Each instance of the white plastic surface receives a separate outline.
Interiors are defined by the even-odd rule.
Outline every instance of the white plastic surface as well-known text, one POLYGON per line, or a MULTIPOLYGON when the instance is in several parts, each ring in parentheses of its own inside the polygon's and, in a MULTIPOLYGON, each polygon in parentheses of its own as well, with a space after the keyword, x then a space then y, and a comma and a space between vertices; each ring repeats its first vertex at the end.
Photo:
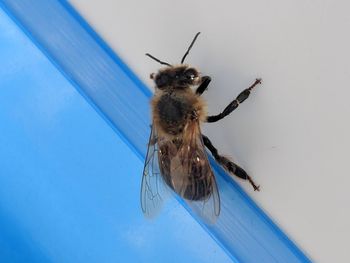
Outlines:
POLYGON ((210 114, 218 113, 242 90, 250 85, 256 77, 263 77, 263 85, 254 91, 249 99, 245 102, 230 116, 218 123, 205 125, 204 130, 221 152, 232 157, 247 170, 261 186, 261 193, 254 193, 249 185, 242 182, 244 188, 256 201, 308 255, 317 262, 348 262, 348 237, 350 233, 350 194, 348 188, 350 181, 348 163, 350 145, 349 102, 350 91, 348 81, 350 74, 349 1, 321 1, 218 1, 205 3, 201 1, 151 1, 73 0, 70 1, 91 25, 141 78, 152 87, 149 74, 156 71, 160 65, 144 56, 146 52, 172 64, 179 61, 197 30, 202 33, 187 59, 188 63, 198 67, 205 75, 210 75, 213 79, 205 96, 210 114))

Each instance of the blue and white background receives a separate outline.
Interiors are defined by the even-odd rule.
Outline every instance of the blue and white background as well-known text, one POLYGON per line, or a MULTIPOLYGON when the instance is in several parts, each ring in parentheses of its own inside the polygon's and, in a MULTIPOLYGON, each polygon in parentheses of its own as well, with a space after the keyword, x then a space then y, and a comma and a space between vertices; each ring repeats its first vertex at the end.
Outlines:
POLYGON ((233 215, 226 213, 216 228, 203 227, 175 200, 170 200, 159 217, 152 221, 144 220, 139 205, 139 191, 142 167, 143 139, 147 137, 149 91, 105 46, 100 50, 101 39, 84 35, 78 27, 89 30, 64 1, 43 0, 1 1, 0 22, 0 262, 159 262, 309 262, 302 252, 317 262, 346 262, 350 221, 347 160, 350 144, 349 105, 347 101, 350 64, 348 47, 350 39, 345 32, 350 25, 347 2, 256 1, 220 1, 213 3, 178 1, 89 1, 74 0, 70 2, 94 29, 152 91, 152 84, 147 77, 159 67, 156 63, 143 56, 147 52, 171 63, 179 61, 196 31, 203 31, 187 61, 214 78, 206 96, 210 113, 218 113, 235 96, 258 76, 265 81, 238 110, 220 123, 204 126, 204 131, 224 154, 234 157, 262 186, 261 193, 254 193, 245 182, 237 182, 298 246, 299 250, 277 230, 241 192, 240 187, 221 181, 221 190, 229 205, 225 211, 234 211, 233 215), (66 36, 71 48, 63 45, 66 36), (71 16, 63 15, 67 7, 71 16), (89 41, 89 49, 81 49, 89 41), (136 132, 129 132, 134 123, 136 132), (54 16, 41 16, 45 12, 54 16))

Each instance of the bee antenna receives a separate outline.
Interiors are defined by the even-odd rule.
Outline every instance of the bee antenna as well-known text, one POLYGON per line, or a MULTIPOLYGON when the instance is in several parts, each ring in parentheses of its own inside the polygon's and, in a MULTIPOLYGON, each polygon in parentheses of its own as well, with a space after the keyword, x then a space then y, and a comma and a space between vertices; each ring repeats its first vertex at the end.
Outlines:
POLYGON ((181 61, 181 63, 182 65, 186 57, 189 53, 189 52, 191 49, 197 38, 201 32, 198 32, 195 36, 190 45, 188 49, 184 55, 181 61))
POLYGON ((168 63, 162 61, 156 58, 148 53, 144 54, 149 57, 163 65, 166 65, 172 67, 172 65, 168 63))

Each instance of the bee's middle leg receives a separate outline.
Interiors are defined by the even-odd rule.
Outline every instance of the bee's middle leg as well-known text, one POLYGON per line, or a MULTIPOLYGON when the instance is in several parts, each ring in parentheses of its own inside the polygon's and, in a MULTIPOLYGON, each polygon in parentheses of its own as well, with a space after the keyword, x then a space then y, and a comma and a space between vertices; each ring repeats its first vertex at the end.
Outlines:
POLYGON ((227 116, 231 113, 243 102, 248 98, 252 90, 256 85, 261 84, 261 79, 256 79, 256 81, 248 88, 242 91, 224 110, 224 111, 217 115, 209 116, 207 118, 207 122, 215 122, 220 120, 227 116))
POLYGON ((203 76, 202 78, 202 82, 196 90, 196 94, 199 95, 201 95, 207 88, 211 80, 212 79, 208 76, 203 76))
POLYGON ((246 172, 245 170, 227 158, 223 156, 219 155, 218 151, 212 144, 208 137, 202 134, 202 138, 205 146, 209 149, 216 161, 226 169, 226 170, 240 178, 246 180, 248 180, 253 187, 255 192, 260 190, 260 186, 257 186, 251 178, 246 172))

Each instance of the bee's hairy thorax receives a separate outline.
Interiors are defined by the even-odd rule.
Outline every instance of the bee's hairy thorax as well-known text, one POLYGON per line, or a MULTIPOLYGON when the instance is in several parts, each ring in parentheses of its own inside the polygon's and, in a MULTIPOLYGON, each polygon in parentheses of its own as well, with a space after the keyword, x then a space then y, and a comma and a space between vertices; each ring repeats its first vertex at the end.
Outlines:
POLYGON ((194 118, 198 119, 202 121, 205 119, 206 115, 205 108, 205 104, 203 100, 190 89, 183 90, 163 91, 158 90, 152 100, 153 118, 154 125, 156 125, 157 132, 165 136, 176 136, 182 133, 188 121, 194 118))

